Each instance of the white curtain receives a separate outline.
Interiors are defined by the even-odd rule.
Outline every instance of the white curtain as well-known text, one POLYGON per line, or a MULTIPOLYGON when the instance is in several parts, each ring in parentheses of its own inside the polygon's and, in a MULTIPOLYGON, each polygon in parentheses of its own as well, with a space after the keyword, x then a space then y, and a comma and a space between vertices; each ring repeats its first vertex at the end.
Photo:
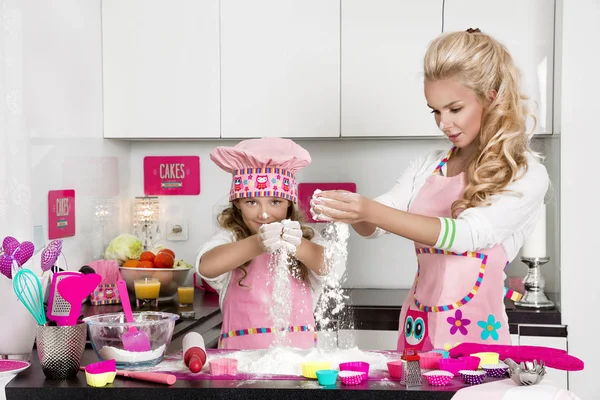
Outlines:
MULTIPOLYGON (((27 112, 24 108, 23 86, 23 55, 22 2, 18 0, 0 0, 0 240, 9 234, 20 241, 31 240, 33 235, 31 205, 31 146, 30 135, 27 128, 27 112)), ((37 200, 43 203, 43 198, 37 200)))

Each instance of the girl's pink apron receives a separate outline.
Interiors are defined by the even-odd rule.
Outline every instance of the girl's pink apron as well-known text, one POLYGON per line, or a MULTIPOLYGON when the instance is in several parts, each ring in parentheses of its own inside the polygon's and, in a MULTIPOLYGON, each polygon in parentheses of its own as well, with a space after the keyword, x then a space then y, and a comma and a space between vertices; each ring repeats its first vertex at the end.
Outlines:
POLYGON ((316 334, 311 291, 309 285, 294 278, 290 275, 292 310, 290 318, 290 326, 277 328, 272 327, 270 319, 270 310, 272 302, 273 279, 268 266, 269 254, 262 254, 254 259, 246 268, 248 274, 241 286, 238 284, 244 273, 236 268, 233 272, 222 307, 223 320, 219 344, 219 348, 230 349, 267 349, 272 343, 277 331, 287 330, 288 344, 294 347, 307 349, 314 347, 316 343, 316 334))
MULTIPOLYGON (((504 269, 508 261, 506 253, 501 245, 476 252, 468 252, 460 254, 434 248, 415 242, 418 265, 418 271, 410 292, 402 307, 400 316, 398 350, 410 347, 423 351, 453 347, 456 343, 469 342, 503 344, 510 344, 510 337, 504 305, 504 297, 515 294, 503 287, 504 269)), ((454 150, 453 148, 449 155, 441 162, 420 191, 409 209, 411 213, 434 217, 451 218, 451 206, 463 193, 465 186, 464 173, 450 178, 438 174, 454 150)))

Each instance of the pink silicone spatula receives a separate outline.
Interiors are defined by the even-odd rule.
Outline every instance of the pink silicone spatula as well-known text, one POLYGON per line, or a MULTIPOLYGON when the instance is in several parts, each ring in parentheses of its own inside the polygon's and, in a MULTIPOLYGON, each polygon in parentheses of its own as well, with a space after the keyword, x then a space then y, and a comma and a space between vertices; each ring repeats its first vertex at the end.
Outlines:
POLYGON ((57 285, 57 289, 59 293, 66 301, 70 303, 70 310, 66 322, 67 325, 76 325, 80 314, 82 301, 94 291, 101 282, 102 278, 99 274, 79 274, 63 278, 57 285))
MULTIPOLYGON (((151 345, 150 340, 146 332, 142 331, 138 331, 136 327, 130 326, 127 332, 123 333, 121 337, 124 349, 129 351, 138 352, 151 351, 151 345)), ((133 318, 131 307, 126 284, 124 280, 117 280, 117 286, 126 320, 129 324, 135 322, 133 318)))

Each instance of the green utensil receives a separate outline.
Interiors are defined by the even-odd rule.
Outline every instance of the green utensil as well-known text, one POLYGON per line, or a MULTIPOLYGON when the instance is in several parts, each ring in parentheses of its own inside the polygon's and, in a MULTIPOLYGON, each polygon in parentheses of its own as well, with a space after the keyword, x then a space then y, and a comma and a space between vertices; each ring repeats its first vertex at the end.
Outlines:
POLYGON ((38 325, 46 325, 46 320, 43 304, 43 295, 41 283, 38 277, 29 269, 21 269, 13 276, 13 289, 18 298, 35 319, 38 325))

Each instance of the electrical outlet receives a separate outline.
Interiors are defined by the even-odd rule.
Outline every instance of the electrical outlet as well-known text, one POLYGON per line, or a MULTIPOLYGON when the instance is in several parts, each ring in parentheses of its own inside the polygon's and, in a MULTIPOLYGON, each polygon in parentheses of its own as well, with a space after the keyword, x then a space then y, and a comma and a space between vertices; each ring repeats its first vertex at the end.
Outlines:
POLYGON ((184 241, 188 239, 188 231, 187 220, 183 219, 175 219, 173 220, 167 221, 166 226, 166 232, 167 240, 172 241, 184 241))

